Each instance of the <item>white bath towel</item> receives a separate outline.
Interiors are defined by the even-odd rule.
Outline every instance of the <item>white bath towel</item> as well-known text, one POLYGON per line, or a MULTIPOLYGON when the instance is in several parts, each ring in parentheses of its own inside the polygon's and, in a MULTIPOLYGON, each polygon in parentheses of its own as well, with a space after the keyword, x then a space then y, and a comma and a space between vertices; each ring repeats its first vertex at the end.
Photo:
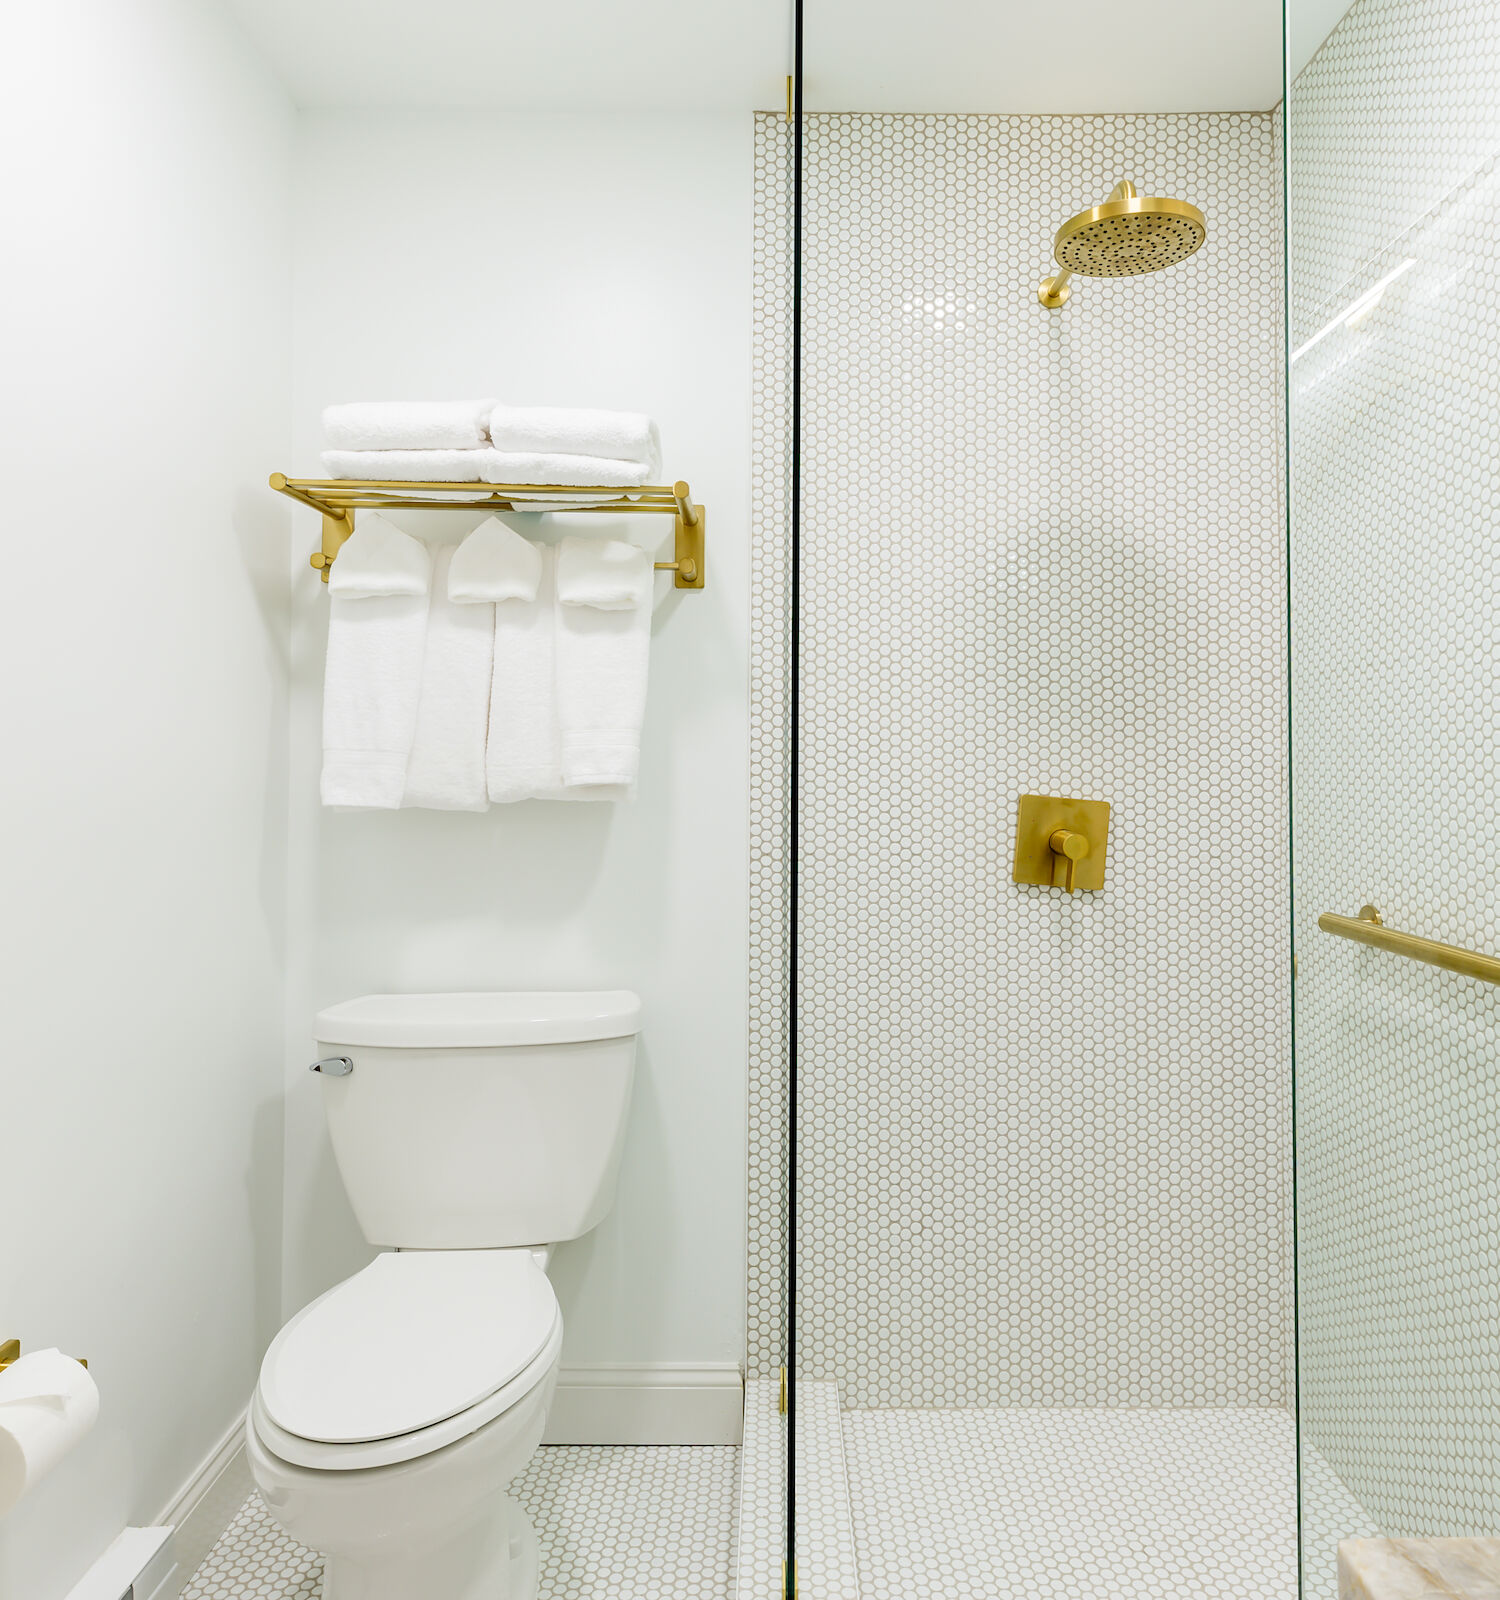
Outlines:
POLYGON ((395 809, 402 804, 408 758, 414 734, 426 641, 428 602, 424 595, 357 599, 331 598, 324 687, 321 801, 329 807, 395 809))
POLYGON ((638 462, 652 475, 660 473, 660 445, 657 424, 646 414, 582 408, 522 407, 501 404, 494 406, 488 422, 492 447, 501 452, 580 455, 638 462))
POLYGON ((530 798, 560 782, 557 727, 554 701, 553 628, 555 563, 553 550, 543 547, 537 592, 530 601, 513 600, 494 606, 493 670, 486 753, 487 789, 491 802, 504 803, 530 798))
POLYGON ((651 474, 645 464, 621 459, 554 453, 519 453, 488 449, 476 452, 481 480, 490 483, 525 485, 532 484, 590 487, 635 487, 649 483, 651 474))
POLYGON ((455 604, 449 594, 449 571, 455 548, 446 544, 435 551, 420 692, 402 805, 434 809, 481 811, 487 809, 485 757, 494 632, 493 610, 487 605, 455 604))
POLYGON ((488 452, 477 449, 371 450, 365 451, 325 450, 320 458, 329 478, 401 481, 406 482, 476 482, 480 480, 482 458, 488 452))
POLYGON ((330 405, 323 412, 324 443, 332 450, 367 451, 427 449, 474 449, 486 445, 488 420, 496 402, 491 399, 468 401, 418 401, 364 402, 330 405))
POLYGON ((453 555, 448 578, 448 594, 454 602, 466 604, 535 600, 541 575, 542 559, 539 549, 492 514, 465 538, 453 555))
POLYGON ((516 512, 535 514, 550 512, 564 512, 587 508, 592 506, 613 504, 623 499, 639 498, 639 494, 633 490, 622 493, 618 491, 574 495, 566 499, 549 498, 542 493, 511 490, 510 498, 512 509, 516 512))
POLYGON ((568 537, 563 540, 558 550, 557 589, 559 603, 564 606, 587 606, 603 610, 622 610, 650 604, 655 566, 650 553, 622 541, 568 537))
POLYGON ((591 606, 559 605, 556 611, 556 701, 561 743, 562 785, 633 785, 638 775, 641 733, 646 700, 652 606, 646 603, 628 609, 604 611, 591 606))
POLYGON ((363 599, 396 596, 422 596, 428 592, 432 559, 426 545, 402 532, 376 511, 366 510, 358 513, 354 533, 344 542, 329 572, 329 595, 342 599, 363 599))
POLYGON ((505 601, 494 606, 494 650, 486 761, 487 790, 492 803, 508 803, 530 799, 617 800, 630 798, 631 785, 564 785, 561 770, 561 747, 556 698, 555 645, 555 550, 540 546, 541 570, 537 593, 531 601, 505 601))

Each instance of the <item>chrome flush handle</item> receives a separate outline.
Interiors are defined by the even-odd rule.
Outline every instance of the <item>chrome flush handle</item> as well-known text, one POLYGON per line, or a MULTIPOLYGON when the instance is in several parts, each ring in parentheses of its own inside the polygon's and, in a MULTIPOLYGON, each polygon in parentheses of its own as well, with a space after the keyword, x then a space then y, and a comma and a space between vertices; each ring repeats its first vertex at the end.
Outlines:
POLYGON ((328 1076, 339 1077, 350 1075, 354 1069, 354 1064, 350 1058, 343 1056, 336 1056, 321 1059, 310 1066, 310 1071, 328 1076))

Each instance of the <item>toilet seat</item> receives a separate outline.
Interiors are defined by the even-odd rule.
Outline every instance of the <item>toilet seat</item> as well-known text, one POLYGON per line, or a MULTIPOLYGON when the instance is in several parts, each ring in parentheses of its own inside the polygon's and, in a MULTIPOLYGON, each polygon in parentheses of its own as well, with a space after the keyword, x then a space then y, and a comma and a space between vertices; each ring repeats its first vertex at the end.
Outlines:
POLYGON ((535 1361, 513 1380, 473 1408, 430 1427, 389 1439, 352 1444, 331 1444, 305 1440, 278 1427, 266 1414, 258 1388, 252 1400, 248 1422, 264 1448, 282 1461, 295 1466, 333 1473, 396 1465, 429 1455, 474 1433, 518 1406, 535 1390, 549 1381, 560 1360, 563 1330, 560 1316, 549 1341, 535 1361))
POLYGON ((473 1432, 517 1402, 551 1374, 561 1346, 561 1317, 550 1283, 530 1251, 521 1250, 404 1251, 383 1255, 289 1320, 266 1354, 252 1407, 252 1421, 268 1450, 294 1464, 336 1470, 409 1461, 473 1432))

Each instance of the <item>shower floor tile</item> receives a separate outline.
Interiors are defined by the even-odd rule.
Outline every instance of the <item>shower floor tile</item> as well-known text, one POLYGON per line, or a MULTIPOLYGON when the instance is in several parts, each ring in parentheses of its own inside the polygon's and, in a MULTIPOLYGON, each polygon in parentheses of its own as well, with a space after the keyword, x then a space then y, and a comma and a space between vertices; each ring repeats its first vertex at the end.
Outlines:
POLYGON ((844 1413, 844 1440, 863 1600, 1297 1600, 1297 1564, 1294 1433, 1290 1415, 1272 1408, 1129 1410, 1036 1407, 931 1411, 853 1411, 844 1413))
POLYGON ((776 1380, 751 1379, 746 1382, 743 1442, 740 1454, 740 1478, 735 1591, 738 1600, 763 1600, 778 1595, 782 1582, 786 1516, 785 1495, 785 1420, 779 1412, 779 1385, 776 1380))
MULTIPOLYGON (((530 1515, 538 1535, 541 1561, 539 1600, 727 1600, 731 1593, 738 1449, 734 1447, 543 1446, 511 1490, 530 1515)), ((321 1558, 286 1538, 252 1494, 183 1591, 180 1600, 316 1600, 321 1592, 321 1558)))
POLYGON ((838 1389, 836 1383, 803 1381, 796 1388, 795 1464, 798 1593, 801 1600, 859 1600, 858 1563, 849 1499, 838 1389))

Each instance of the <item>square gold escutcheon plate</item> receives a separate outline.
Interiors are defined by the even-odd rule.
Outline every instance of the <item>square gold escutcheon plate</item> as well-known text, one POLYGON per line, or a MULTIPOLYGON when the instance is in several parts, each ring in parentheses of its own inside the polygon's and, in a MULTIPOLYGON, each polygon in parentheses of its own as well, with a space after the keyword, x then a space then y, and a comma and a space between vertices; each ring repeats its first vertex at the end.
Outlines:
POLYGON ((1075 889, 1096 891, 1104 888, 1110 812, 1109 802, 1072 798, 1026 794, 1019 796, 1012 878, 1017 883, 1063 888, 1066 862, 1051 846, 1052 835, 1059 829, 1083 835, 1089 846, 1088 854, 1075 863, 1075 889))

